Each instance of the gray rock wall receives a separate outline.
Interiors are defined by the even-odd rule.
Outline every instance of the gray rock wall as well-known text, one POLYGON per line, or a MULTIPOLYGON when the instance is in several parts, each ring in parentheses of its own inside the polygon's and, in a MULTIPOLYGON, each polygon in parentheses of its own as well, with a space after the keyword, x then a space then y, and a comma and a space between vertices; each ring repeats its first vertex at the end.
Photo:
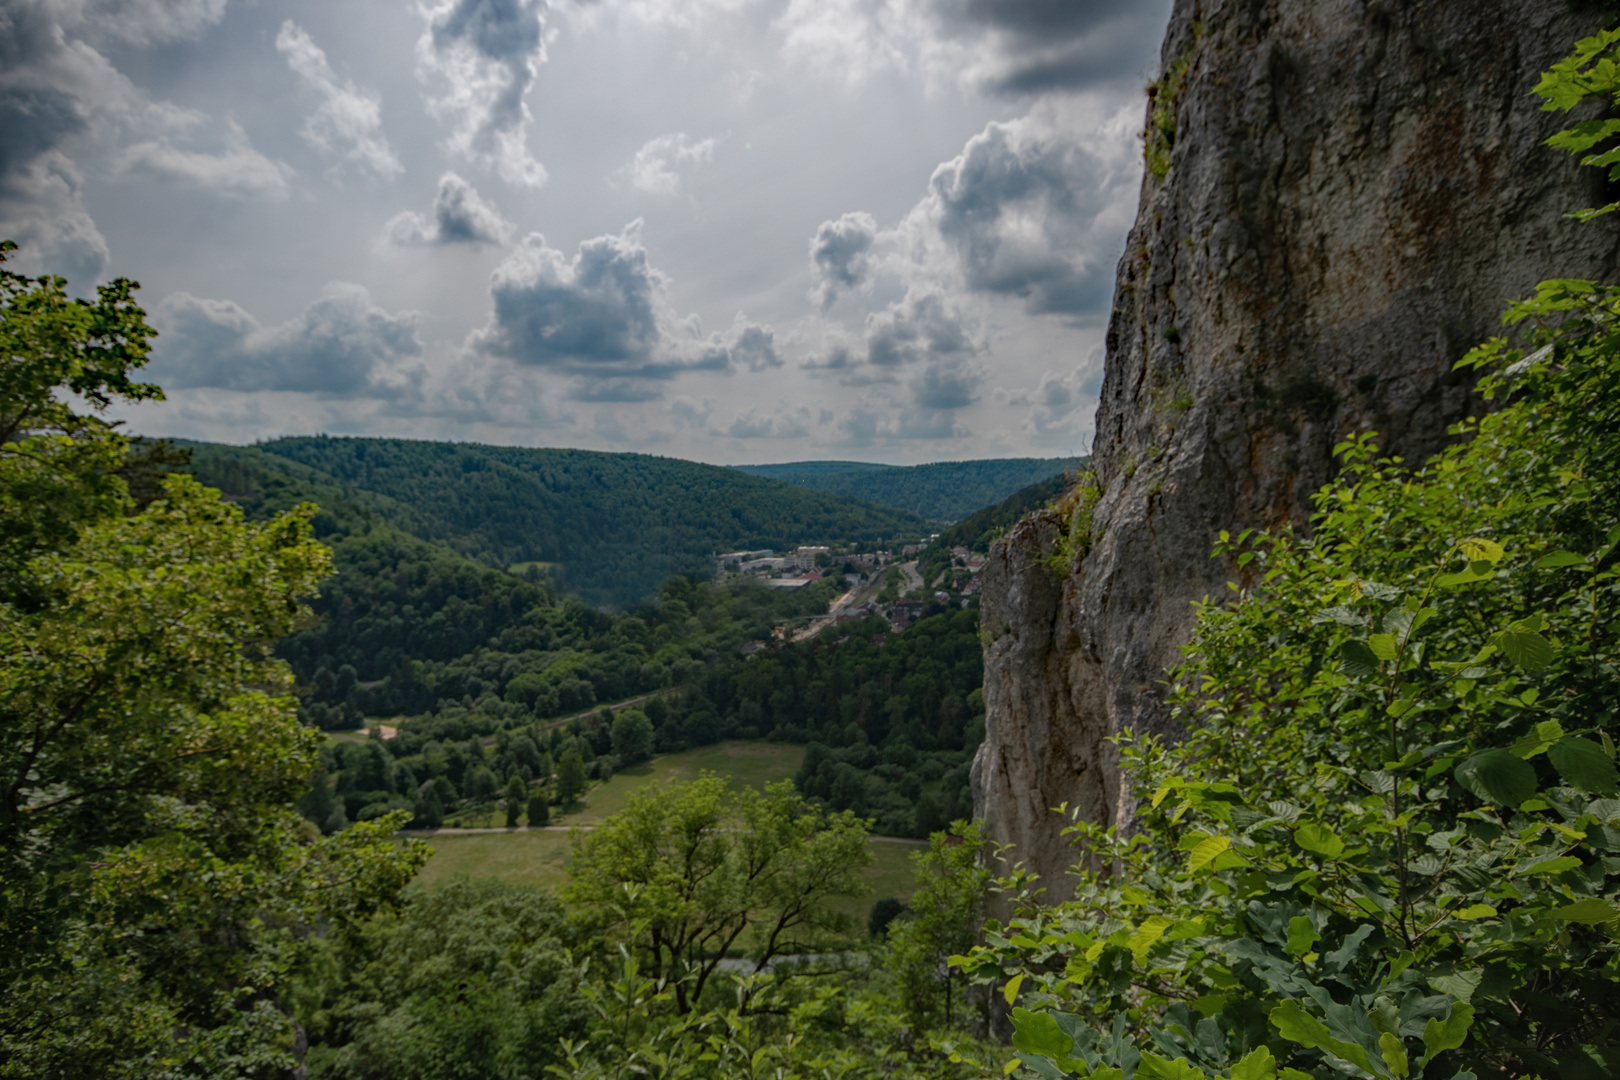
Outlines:
POLYGON ((1568 119, 1541 112, 1530 92, 1543 71, 1604 22, 1603 6, 1562 0, 1177 0, 1162 49, 1159 97, 1175 120, 1165 177, 1144 176, 1138 215, 1118 269, 1093 461, 1103 488, 1086 553, 1054 571, 1047 567, 1064 523, 1050 512, 1029 517, 994 547, 984 578, 987 736, 974 765, 976 808, 996 838, 1048 879, 1050 899, 1065 895, 1060 873, 1075 861, 1050 808, 1066 802, 1091 820, 1124 821, 1131 811, 1106 737, 1122 728, 1166 730, 1163 675, 1189 634, 1193 600, 1223 591, 1230 569, 1209 557, 1218 530, 1306 523, 1310 494, 1333 475, 1332 447, 1347 431, 1379 430, 1389 451, 1417 460, 1442 445, 1447 425, 1473 409, 1469 380, 1451 369, 1469 347, 1499 332, 1503 304, 1551 276, 1613 277, 1618 235, 1612 221, 1580 226, 1563 215, 1605 199, 1601 175, 1540 144, 1568 119))

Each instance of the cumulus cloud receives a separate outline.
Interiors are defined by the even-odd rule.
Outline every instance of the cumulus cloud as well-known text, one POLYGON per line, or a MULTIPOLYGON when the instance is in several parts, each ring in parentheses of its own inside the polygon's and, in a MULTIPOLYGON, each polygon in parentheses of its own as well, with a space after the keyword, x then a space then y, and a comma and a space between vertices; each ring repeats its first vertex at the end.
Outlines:
POLYGON ((929 363, 910 380, 909 386, 916 404, 930 411, 941 412, 964 408, 975 403, 977 390, 983 379, 983 373, 957 359, 929 363))
POLYGON ((0 6, 0 231, 24 244, 18 264, 26 271, 64 272, 85 286, 106 271, 107 245, 82 200, 85 174, 116 179, 138 173, 154 173, 221 193, 278 199, 286 197, 291 171, 255 150, 240 127, 216 124, 201 111, 152 100, 118 70, 94 44, 107 40, 145 46, 195 36, 223 16, 224 0, 39 0, 0 6))
POLYGON ((1044 372, 1034 390, 997 388, 993 396, 999 404, 1029 409, 1021 427, 1033 445, 1074 449, 1089 442, 1092 429, 1092 417, 1102 377, 1103 351, 1100 345, 1091 350, 1084 363, 1069 372, 1044 372))
POLYGON ((64 23, 92 40, 116 40, 135 45, 150 45, 195 38, 224 17, 228 0, 56 0, 53 6, 64 23))
POLYGON ((677 195, 680 188, 681 176, 677 169, 710 163, 717 140, 713 138, 693 140, 683 132, 653 138, 639 149, 631 162, 615 172, 615 179, 643 192, 660 195, 677 195))
POLYGON ((702 430, 707 427, 708 418, 715 408, 715 401, 712 397, 699 400, 684 396, 677 396, 668 403, 668 412, 677 428, 702 430))
POLYGON ((942 296, 936 293, 913 294, 881 311, 868 315, 865 336, 868 363, 880 367, 893 368, 928 360, 955 359, 977 352, 978 346, 969 334, 962 315, 951 307, 942 296))
POLYGON ((739 314, 729 335, 723 339, 731 363, 738 366, 745 366, 750 370, 756 372, 783 366, 784 361, 775 348, 775 332, 766 327, 751 323, 739 314))
POLYGON ((836 220, 823 222, 810 242, 809 248, 813 285, 810 296, 824 312, 830 309, 840 293, 860 287, 867 278, 869 270, 869 256, 878 234, 878 224, 871 214, 858 211, 844 214, 836 220))
POLYGON ((921 409, 901 409, 886 415, 873 408, 862 407, 853 410, 837 422, 836 427, 842 433, 838 443, 848 447, 866 447, 898 440, 942 440, 969 436, 971 431, 956 421, 952 412, 921 409))
POLYGON ((740 439, 773 439, 802 438, 808 436, 814 420, 811 410, 803 405, 793 409, 781 405, 772 413, 765 413, 754 407, 747 407, 738 412, 723 434, 740 439))
POLYGON ((257 197, 275 201, 285 200, 289 193, 289 181, 293 174, 291 168, 268 158, 253 147, 244 131, 235 121, 227 121, 221 150, 211 152, 180 148, 167 138, 147 139, 125 147, 117 157, 117 171, 122 174, 146 173, 169 177, 218 194, 237 197, 257 197))
POLYGON ((386 179, 404 170, 381 131, 380 98, 373 92, 360 89, 352 81, 340 81, 331 69, 324 51, 315 44, 307 32, 290 19, 282 24, 275 43, 292 71, 320 96, 321 102, 314 113, 308 117, 300 132, 305 141, 320 151, 340 155, 363 165, 386 179))
POLYGON ((428 25, 417 45, 417 71, 429 112, 448 129, 445 146, 453 154, 495 173, 510 184, 537 188, 545 184, 548 172, 529 152, 526 141, 532 116, 524 99, 546 57, 548 36, 545 0, 445 0, 436 7, 424 9, 428 25))
POLYGON ((961 154, 934 171, 924 203, 915 211, 954 251, 970 290, 1020 297, 1032 314, 1094 315, 1107 308, 1117 249, 1132 207, 1141 169, 1119 117, 1095 139, 1082 139, 1049 118, 1037 115, 991 125, 968 141, 961 154))
POLYGON ((493 205, 483 199, 471 184, 453 172, 447 172, 440 178, 430 218, 413 211, 402 212, 390 220, 384 228, 383 242, 400 246, 421 246, 455 244, 507 244, 513 228, 493 205))
POLYGON ((630 400, 626 395, 657 396, 649 381, 665 380, 687 370, 728 371, 738 366, 756 370, 781 365, 771 330, 739 318, 726 333, 703 336, 697 316, 677 317, 668 300, 668 278, 650 264, 642 239, 639 218, 618 234, 584 240, 572 257, 549 245, 541 234, 529 234, 492 274, 490 289, 493 308, 490 324, 473 334, 468 343, 475 352, 506 358, 517 364, 583 378, 579 394, 591 400, 630 400))
POLYGON ((418 333, 419 316, 411 312, 390 313, 373 304, 367 290, 357 284, 333 283, 300 316, 268 328, 234 301, 199 298, 180 291, 164 298, 153 311, 152 323, 160 332, 151 367, 154 377, 170 388, 211 387, 243 391, 301 391, 333 395, 364 393, 385 397, 399 390, 399 372, 389 367, 422 351, 418 333))
POLYGON ((51 272, 67 277, 74 286, 86 287, 102 276, 110 260, 110 248, 82 202, 83 176, 73 162, 61 152, 51 151, 33 158, 21 168, 0 175, 0 233, 19 243, 15 266, 27 273, 51 272))

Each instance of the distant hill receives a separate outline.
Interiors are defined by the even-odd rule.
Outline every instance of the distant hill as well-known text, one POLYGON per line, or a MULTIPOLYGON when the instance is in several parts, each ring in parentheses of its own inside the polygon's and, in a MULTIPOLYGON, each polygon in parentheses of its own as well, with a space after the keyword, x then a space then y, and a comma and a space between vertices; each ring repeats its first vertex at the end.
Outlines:
POLYGON ((849 461, 811 461, 772 465, 742 465, 734 468, 753 475, 786 481, 815 490, 836 493, 911 512, 933 521, 958 521, 979 510, 999 502, 1026 487, 1051 479, 1076 465, 1080 458, 1008 458, 935 463, 915 466, 895 466, 849 461))
POLYGON ((246 448, 193 444, 193 468, 202 480, 250 503, 282 504, 306 497, 325 505, 338 496, 404 532, 501 568, 535 562, 548 564, 557 586, 591 603, 629 607, 650 595, 672 574, 708 574, 715 551, 843 540, 880 540, 915 535, 925 523, 916 515, 849 496, 688 461, 637 454, 505 447, 382 439, 313 437, 280 439, 246 448))
POLYGON ((999 503, 979 510, 940 533, 935 545, 947 550, 959 546, 978 552, 987 552, 991 543, 1021 518, 1032 511, 1051 504, 1066 492, 1075 479, 1072 473, 1061 473, 1048 479, 1020 490, 999 503))

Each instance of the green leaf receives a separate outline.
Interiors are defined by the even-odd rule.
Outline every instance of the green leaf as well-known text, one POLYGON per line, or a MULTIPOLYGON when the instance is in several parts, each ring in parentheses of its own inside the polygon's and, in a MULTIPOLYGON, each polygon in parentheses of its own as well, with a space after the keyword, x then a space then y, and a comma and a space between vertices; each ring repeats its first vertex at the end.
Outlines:
POLYGON ((1315 1080, 1312 1074, 1304 1072, 1300 1070, 1291 1068, 1283 1068, 1279 1073, 1280 1080, 1315 1080))
POLYGON ((1383 661, 1393 661, 1397 655, 1397 644, 1396 635, 1390 633, 1370 634, 1367 644, 1374 656, 1383 661))
POLYGON ((1536 793, 1536 780, 1534 768, 1505 749, 1493 748, 1472 755, 1456 767, 1455 775, 1460 785, 1482 799, 1500 805, 1517 806, 1536 793))
POLYGON ((1478 573, 1471 569, 1462 571, 1438 575, 1435 579, 1436 586, 1440 588, 1454 588, 1488 579, 1493 575, 1489 573, 1478 573))
POLYGON ((1139 963, 1143 961, 1147 952, 1163 935, 1168 928, 1174 924, 1174 919, 1161 915, 1155 915, 1145 921, 1129 941, 1127 946, 1134 955, 1139 963))
POLYGON ((1342 644, 1339 650, 1343 672, 1347 675, 1358 678, 1376 676, 1379 672, 1378 657, 1366 643, 1358 640, 1351 640, 1342 644))
POLYGON ((1509 747, 1509 752, 1522 759, 1529 759, 1547 750, 1564 737, 1563 727, 1556 721, 1544 721, 1536 724, 1533 730, 1522 737, 1509 747))
POLYGON ((1424 1030, 1423 1039, 1425 1053, 1420 1062, 1420 1067, 1425 1066, 1438 1054, 1461 1046, 1474 1017, 1474 1009, 1469 1003, 1457 1002, 1452 1005, 1447 1019, 1443 1022, 1436 1018, 1430 1018, 1424 1030))
POLYGON ((1495 564, 1501 561, 1505 554, 1504 548, 1499 544, 1490 540, 1476 537, 1463 540, 1458 542, 1458 547, 1464 556, 1472 562, 1482 561, 1495 564))
POLYGON ((1321 938, 1308 915, 1294 916, 1289 920, 1286 950, 1290 955, 1303 956, 1312 951, 1312 945, 1321 938))
POLYGON ((1576 565, 1586 565, 1586 558, 1570 551, 1557 551, 1544 556, 1534 564, 1536 568, 1558 568, 1576 565))
POLYGON ((1261 1045, 1242 1059, 1232 1065, 1230 1071, 1230 1080, 1273 1080, 1276 1075, 1275 1059, 1268 1047, 1261 1045))
POLYGON ((1392 1076, 1398 1078, 1406 1078, 1410 1072, 1409 1060, 1400 1038, 1392 1033, 1385 1032, 1380 1035, 1379 1044, 1382 1057, 1392 1076))
POLYGON ((1146 1080, 1206 1080, 1206 1074, 1183 1056, 1172 1061, 1144 1050, 1135 1075, 1146 1080))
POLYGON ((1498 633, 1491 639, 1511 662, 1527 670, 1541 670, 1551 663, 1554 653, 1550 642, 1538 632, 1509 629, 1498 633))
POLYGON ((1582 866, 1581 860, 1572 856, 1563 856, 1551 855, 1520 862, 1513 871, 1513 876, 1548 875, 1556 875, 1582 866))
POLYGON ((1483 981, 1484 973, 1483 969, 1475 968, 1442 975, 1431 976, 1428 980, 1430 986, 1439 993, 1449 995, 1463 1002, 1467 1002, 1483 981))
POLYGON ((1211 836, 1202 840, 1193 848, 1189 858, 1188 873, 1195 873, 1204 867, 1229 848, 1231 838, 1224 836, 1211 836))
POLYGON ((1013 1043, 1016 1050, 1057 1060, 1066 1059, 1074 1048, 1073 1041, 1062 1029, 1050 1014, 1043 1012, 1037 1013, 1021 1007, 1012 1009, 1012 1020, 1014 1028, 1013 1043))
POLYGON ((1590 897, 1554 910, 1551 914, 1553 918, 1565 921, 1593 925, 1610 922, 1620 917, 1620 906, 1601 898, 1590 897))
POLYGON ((1316 1018, 1304 1012, 1296 1002, 1285 1001, 1270 1012, 1270 1018, 1283 1038, 1309 1048, 1323 1049, 1369 1073, 1373 1073, 1374 1069, 1366 1052, 1361 1046, 1334 1038, 1326 1025, 1316 1018))
POLYGON ((1297 845, 1303 849, 1334 860, 1341 856, 1346 848, 1343 842, 1329 827, 1316 823, 1306 823, 1294 831, 1294 839, 1297 845))
POLYGON ((1003 990, 1003 995, 1008 1005, 1013 1005, 1017 995, 1025 976, 1022 972, 1008 981, 1003 990))
POLYGON ((1601 745, 1588 739, 1576 736, 1566 736, 1553 745, 1548 754, 1550 761, 1563 779, 1572 786, 1593 794, 1605 795, 1614 794, 1620 787, 1620 777, 1614 763, 1601 745))

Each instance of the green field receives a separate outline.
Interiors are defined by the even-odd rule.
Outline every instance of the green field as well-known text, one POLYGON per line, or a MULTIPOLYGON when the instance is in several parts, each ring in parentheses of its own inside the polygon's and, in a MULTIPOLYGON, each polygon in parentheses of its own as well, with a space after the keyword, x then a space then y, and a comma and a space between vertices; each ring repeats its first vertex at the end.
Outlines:
POLYGON ((735 786, 763 787, 768 782, 791 779, 802 763, 805 751, 803 746, 764 742, 728 741, 712 746, 656 758, 650 762, 618 772, 607 783, 593 787, 575 807, 554 819, 557 824, 596 824, 624 808, 631 793, 650 784, 691 781, 706 771, 727 778, 735 786))
MULTIPOLYGON (((570 839, 568 825, 595 825, 625 806, 630 793, 651 784, 693 780, 706 771, 728 777, 734 785, 762 786, 767 782, 790 778, 803 760, 803 747, 756 742, 730 742, 664 757, 615 775, 610 781, 593 788, 571 813, 556 819, 558 826, 547 830, 460 834, 443 832, 422 838, 434 852, 417 880, 419 887, 433 889, 458 877, 485 878, 555 888, 566 883, 570 839)), ((916 844, 874 839, 871 844, 875 859, 865 875, 871 890, 866 898, 840 906, 850 914, 862 918, 873 899, 885 896, 907 897, 912 889, 910 855, 920 848, 916 844)))
MULTIPOLYGON (((568 881, 566 864, 570 848, 569 832, 561 829, 504 833, 440 834, 421 838, 434 852, 415 882, 417 888, 434 889, 460 877, 485 878, 558 889, 568 881)), ((912 890, 911 855, 922 849, 920 844, 876 839, 870 842, 874 858, 865 875, 870 890, 865 897, 835 905, 836 909, 863 920, 873 900, 886 896, 906 898, 912 890)))

